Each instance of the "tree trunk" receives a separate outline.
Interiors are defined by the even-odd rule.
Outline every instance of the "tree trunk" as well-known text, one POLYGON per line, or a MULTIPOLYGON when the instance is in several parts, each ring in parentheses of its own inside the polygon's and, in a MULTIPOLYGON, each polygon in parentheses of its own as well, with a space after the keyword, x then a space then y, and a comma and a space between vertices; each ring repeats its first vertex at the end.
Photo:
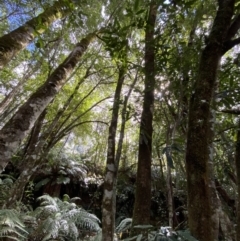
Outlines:
POLYGON ((116 211, 114 194, 116 194, 115 187, 116 189, 116 180, 118 168, 118 163, 115 162, 115 142, 117 126, 118 122, 118 118, 120 103, 120 98, 122 87, 127 69, 125 64, 123 63, 119 72, 119 76, 116 89, 115 91, 111 123, 109 129, 108 144, 106 168, 105 174, 104 185, 104 191, 102 205, 102 241, 114 241, 115 223, 115 213, 116 211))
MULTIPOLYGON (((167 188, 167 195, 168 211, 168 219, 169 223, 168 221, 169 226, 173 229, 174 227, 174 221, 173 223, 174 214, 173 197, 172 179, 171 172, 171 168, 167 163, 167 176, 166 180, 167 188)), ((171 231, 170 229, 170 233, 172 233, 171 231)), ((171 155, 170 153, 169 155, 171 155)))
POLYGON ((86 50, 89 44, 93 39, 97 33, 91 33, 84 38, 79 42, 71 53, 59 67, 54 71, 43 85, 34 93, 30 97, 19 109, 11 119, 7 123, 0 132, 0 174, 11 159, 12 154, 18 149, 19 145, 29 132, 37 119, 42 112, 53 99, 60 90, 65 83, 67 78, 74 68, 78 62, 82 55, 86 50))
POLYGON ((167 168, 166 187, 167 195, 168 213, 168 223, 171 228, 170 231, 170 235, 172 235, 172 230, 174 227, 174 213, 173 194, 172 180, 171 169, 171 163, 169 162, 172 162, 171 151, 171 138, 174 138, 175 133, 174 128, 175 130, 175 127, 171 127, 170 122, 169 125, 166 138, 166 151, 165 153, 167 161, 167 168))
POLYGON ((14 56, 21 50, 25 48, 36 36, 44 32, 46 28, 56 20, 65 16, 70 12, 71 8, 69 2, 63 1, 65 0, 61 0, 54 3, 53 6, 48 9, 42 13, 38 16, 28 21, 22 26, 5 35, 0 38, 0 70, 9 63, 14 56))
POLYGON ((143 107, 140 126, 139 147, 138 157, 137 178, 135 197, 134 209, 133 214, 132 230, 132 234, 136 233, 134 229, 134 225, 140 225, 149 224, 150 218, 151 192, 151 170, 152 148, 152 140, 153 126, 152 128, 154 101, 155 75, 154 64, 155 55, 154 44, 154 30, 156 18, 157 10, 157 5, 155 0, 151 0, 149 14, 147 21, 147 25, 145 31, 145 89, 144 94, 143 107))
POLYGON ((41 135, 40 135, 43 125, 44 120, 47 113, 47 109, 45 109, 41 114, 35 123, 34 127, 32 128, 31 133, 29 136, 29 138, 24 148, 24 153, 23 151, 22 159, 25 159, 26 157, 31 155, 34 154, 36 148, 39 141, 40 138, 41 140, 41 135))
POLYGON ((21 201, 23 196, 24 190, 27 184, 32 176, 33 173, 32 173, 35 169, 35 163, 32 157, 32 156, 36 155, 37 156, 35 149, 39 151, 39 150, 36 146, 37 143, 39 139, 39 135, 41 130, 46 113, 46 108, 39 117, 37 121, 36 121, 31 133, 30 137, 26 145, 25 151, 24 151, 20 165, 20 169, 23 170, 19 177, 18 178, 14 183, 9 192, 9 200, 6 200, 5 204, 2 206, 9 208, 14 208, 18 201, 21 201), (25 164, 26 167, 27 165, 27 169, 22 167, 25 164))
MULTIPOLYGON (((116 200, 117 182, 117 178, 120 160, 122 155, 122 147, 125 134, 125 126, 128 119, 127 107, 128 101, 132 92, 133 88, 135 85, 137 81, 138 72, 128 92, 127 96, 125 96, 122 111, 122 119, 120 131, 118 145, 117 143, 117 148, 115 156, 114 165, 115 163, 115 170, 116 174, 114 179, 113 182, 112 190, 113 190, 112 204, 112 208, 113 220, 114 222, 112 226, 110 227, 114 228, 113 232, 115 231, 115 224, 116 204, 116 200)), ((104 225, 103 227, 103 231, 105 229, 104 225)), ((106 236, 105 238, 102 240, 106 240, 106 236)))
POLYGON ((240 241, 240 118, 238 121, 237 139, 236 143, 235 158, 236 169, 237 177, 237 184, 238 196, 237 201, 238 199, 237 210, 237 226, 236 231, 237 241, 240 241))
POLYGON ((209 166, 210 151, 209 146, 211 139, 209 131, 211 126, 210 119, 210 106, 215 85, 218 67, 223 51, 223 45, 225 40, 227 40, 227 36, 233 14, 234 4, 234 0, 226 0, 222 1, 219 1, 219 7, 209 36, 207 40, 207 44, 201 55, 198 75, 190 102, 187 138, 186 163, 188 196, 188 217, 190 230, 193 236, 194 236, 201 241, 214 241, 214 236, 213 231, 210 227, 212 226, 211 221, 211 196, 209 186, 210 175, 209 166))
POLYGON ((223 211, 223 209, 222 207, 219 214, 220 224, 220 230, 223 235, 223 239, 222 240, 232 241, 236 241, 236 234, 231 221, 226 213, 226 212, 223 211))
POLYGON ((229 196, 229 195, 216 178, 215 181, 215 186, 217 191, 221 198, 227 206, 231 208, 232 213, 235 213, 236 209, 235 200, 229 196))

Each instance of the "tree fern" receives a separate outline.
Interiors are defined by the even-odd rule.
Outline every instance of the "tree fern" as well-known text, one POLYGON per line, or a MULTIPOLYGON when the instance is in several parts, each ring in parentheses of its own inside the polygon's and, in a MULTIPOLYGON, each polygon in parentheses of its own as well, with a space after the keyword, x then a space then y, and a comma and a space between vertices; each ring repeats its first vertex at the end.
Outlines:
POLYGON ((59 155, 59 149, 57 153, 53 152, 55 151, 50 152, 48 156, 49 162, 47 165, 42 166, 42 169, 39 171, 45 175, 56 173, 55 174, 54 176, 58 176, 59 179, 58 182, 62 181, 67 182, 68 180, 63 177, 67 177, 71 179, 78 179, 76 180, 82 179, 86 177, 87 170, 87 166, 83 164, 79 159, 78 161, 76 156, 73 157, 66 155, 68 154, 61 153, 61 155, 59 155))
POLYGON ((37 228, 32 236, 32 239, 45 241, 53 239, 65 240, 74 241, 78 240, 81 233, 89 231, 97 233, 100 229, 99 225, 100 221, 95 215, 89 213, 85 210, 78 207, 75 203, 71 203, 67 201, 62 201, 57 198, 53 198, 47 195, 42 195, 44 196, 39 197, 40 205, 34 212, 35 216, 39 223, 37 228), (37 239, 37 237, 41 237, 41 239, 37 239))

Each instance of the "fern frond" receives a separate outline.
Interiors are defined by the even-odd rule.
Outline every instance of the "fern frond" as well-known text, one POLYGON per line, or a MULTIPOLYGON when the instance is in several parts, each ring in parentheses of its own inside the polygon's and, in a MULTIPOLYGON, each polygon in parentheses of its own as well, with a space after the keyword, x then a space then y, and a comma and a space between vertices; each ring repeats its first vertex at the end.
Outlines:
POLYGON ((85 210, 78 207, 75 203, 71 203, 67 201, 61 201, 60 199, 56 198, 49 197, 47 194, 37 199, 41 202, 41 206, 36 209, 34 213, 36 218, 40 222, 38 227, 33 236, 37 236, 40 234, 42 241, 52 239, 76 241, 79 235, 79 228, 82 231, 93 231, 95 232, 100 230, 99 224, 100 220, 94 215, 89 213, 85 210))
POLYGON ((125 218, 125 220, 124 218, 116 228, 116 233, 120 233, 125 231, 131 228, 132 222, 132 218, 125 218))
POLYGON ((45 185, 49 182, 50 182, 51 179, 50 178, 46 178, 38 182, 35 186, 35 190, 38 191, 41 187, 45 185))
MULTIPOLYGON (((26 236, 25 236, 20 232, 15 229, 14 229, 10 227, 6 226, 7 227, 1 227, 0 236, 0 238, 5 237, 9 237, 11 235, 15 235, 16 238, 22 237, 20 238, 26 238, 26 236)), ((23 231, 27 234, 29 234, 25 231, 27 230, 21 230, 23 231)))
POLYGON ((80 223, 78 220, 76 223, 77 226, 82 229, 94 231, 99 231, 100 228, 98 223, 93 220, 89 218, 86 218, 82 219, 82 217, 80 223))
POLYGON ((2 209, 4 210, 0 210, 0 237, 5 237, 13 234, 17 237, 24 237, 24 233, 27 234, 29 234, 28 233, 25 228, 25 226, 22 220, 20 220, 20 213, 13 209, 2 209))
POLYGON ((54 205, 56 206, 57 205, 56 200, 56 199, 48 195, 44 195, 37 198, 39 199, 36 200, 40 201, 41 206, 54 205))
POLYGON ((76 209, 72 210, 65 214, 65 218, 70 219, 77 224, 76 225, 76 226, 82 229, 93 230, 93 231, 97 231, 101 228, 99 226, 100 220, 93 214, 88 213, 86 210, 82 209, 78 208, 80 209, 76 209))
POLYGON ((7 226, 9 227, 23 229, 25 226, 22 220, 20 220, 19 215, 20 217, 20 213, 13 209, 3 209, 1 210, 0 211, 0 226, 7 226))
POLYGON ((73 240, 77 240, 78 236, 79 236, 79 232, 78 229, 74 223, 71 223, 71 225, 69 225, 68 231, 67 235, 64 235, 69 237, 73 240))
MULTIPOLYGON (((20 239, 16 237, 12 236, 3 236, 3 238, 7 238, 11 240, 21 241, 20 240, 20 239)), ((1 237, 1 236, 0 235, 0 237, 1 237)))

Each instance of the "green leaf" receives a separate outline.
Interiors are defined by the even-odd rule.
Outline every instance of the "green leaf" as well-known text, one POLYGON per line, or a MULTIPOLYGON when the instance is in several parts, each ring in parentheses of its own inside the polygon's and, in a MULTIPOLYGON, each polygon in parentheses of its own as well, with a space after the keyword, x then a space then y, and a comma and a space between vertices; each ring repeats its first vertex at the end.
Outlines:
POLYGON ((137 225, 135 226, 134 227, 134 228, 141 229, 149 229, 154 227, 151 225, 137 225))
POLYGON ((192 1, 185 2, 185 7, 189 8, 193 6, 192 5, 196 2, 196 0, 192 0, 192 1))
POLYGON ((180 145, 176 143, 173 143, 171 146, 171 150, 174 150, 179 152, 183 152, 183 151, 180 145))
POLYGON ((141 233, 139 236, 138 234, 136 241, 141 241, 142 240, 142 236, 143 236, 141 233))
POLYGON ((139 8, 139 0, 135 0, 134 5, 134 11, 137 12, 139 8))
MULTIPOLYGON (((171 241, 179 241, 179 237, 171 236, 173 237, 169 237, 168 240, 171 241)), ((183 239, 182 241, 184 241, 183 239)))
POLYGON ((43 186, 48 183, 51 179, 50 178, 46 178, 38 182, 35 186, 35 190, 37 191, 43 186))
POLYGON ((63 184, 61 183, 66 184, 70 182, 70 178, 69 177, 61 176, 57 178, 56 183, 59 184, 63 184))
POLYGON ((142 9, 138 11, 137 10, 136 15, 140 15, 140 14, 145 12, 147 10, 144 9, 142 9))
POLYGON ((178 236, 179 236, 184 239, 188 241, 199 241, 197 239, 192 236, 191 235, 189 231, 190 230, 186 230, 182 231, 177 231, 178 236))
POLYGON ((40 37, 37 42, 35 44, 37 48, 43 48, 44 47, 44 43, 42 39, 40 37))

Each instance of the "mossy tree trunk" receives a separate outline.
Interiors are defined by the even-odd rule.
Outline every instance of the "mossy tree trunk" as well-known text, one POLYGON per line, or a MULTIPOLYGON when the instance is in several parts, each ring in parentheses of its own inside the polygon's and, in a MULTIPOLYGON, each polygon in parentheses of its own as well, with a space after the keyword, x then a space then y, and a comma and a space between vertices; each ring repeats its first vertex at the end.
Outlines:
POLYGON ((237 176, 237 182, 238 194, 237 198, 238 202, 237 207, 237 224, 236 233, 237 241, 240 241, 240 118, 238 121, 237 138, 236 144, 235 157, 236 170, 237 176))
POLYGON ((14 208, 18 201, 21 201, 23 196, 25 187, 29 181, 32 175, 32 173, 35 167, 33 158, 30 157, 34 155, 35 147, 37 150, 37 144, 39 140, 41 130, 43 123, 45 117, 47 112, 46 108, 41 114, 35 123, 34 127, 32 129, 30 136, 28 140, 23 154, 22 157, 21 163, 19 163, 18 168, 20 169, 24 169, 24 170, 20 175, 16 181, 14 183, 9 192, 10 201, 7 199, 3 206, 9 208, 14 208), (23 168, 23 166, 25 167, 27 168, 23 168))
POLYGON ((116 209, 115 204, 116 186, 118 166, 119 163, 116 163, 116 155, 115 150, 116 140, 116 133, 117 129, 118 119, 120 104, 121 92, 127 68, 126 67, 126 63, 122 63, 122 65, 119 70, 119 75, 115 92, 112 113, 111 121, 109 129, 108 140, 107 156, 105 176, 104 183, 104 191, 102 205, 102 241, 114 241, 115 223, 115 217, 116 209))
MULTIPOLYGON (((138 157, 137 178, 135 197, 132 226, 139 225, 149 224, 150 218, 151 192, 151 170, 152 148, 152 140, 153 126, 152 128, 154 101, 155 76, 154 63, 155 65, 154 35, 154 30, 156 18, 157 10, 157 6, 156 1, 152 0, 150 4, 149 14, 145 31, 145 57, 144 55, 145 63, 145 88, 144 93, 143 108, 141 118, 140 128, 139 145, 138 157)), ((135 232, 133 227, 132 234, 136 233, 135 232)))
POLYGON ((9 63, 14 56, 21 50, 25 48, 36 36, 44 32, 46 28, 56 20, 65 16, 70 13, 71 7, 71 1, 60 0, 54 3, 52 7, 49 8, 45 11, 36 17, 28 21, 22 26, 5 35, 0 38, 0 70, 9 63))
POLYGON ((210 106, 214 89, 217 76, 217 72, 221 57, 226 51, 224 48, 224 44, 228 39, 229 31, 231 24, 231 19, 233 15, 234 7, 234 0, 226 0, 220 1, 217 13, 205 47, 202 52, 199 65, 199 70, 193 93, 190 99, 187 139, 186 162, 188 195, 188 215, 190 231, 199 241, 214 241, 214 236, 211 221, 211 195, 209 186, 210 174, 209 166, 210 148, 211 135, 210 130, 211 125, 210 120, 210 106))
POLYGON ((89 44, 95 37, 97 33, 91 33, 84 38, 76 45, 74 49, 70 54, 65 60, 49 77, 45 83, 32 94, 29 98, 19 109, 0 131, 0 174, 2 172, 8 163, 11 159, 12 155, 18 148, 20 144, 30 131, 32 128, 35 122, 43 111, 54 98, 61 89, 66 82, 67 78, 72 72, 74 68, 77 64, 83 54, 86 50, 89 44))

